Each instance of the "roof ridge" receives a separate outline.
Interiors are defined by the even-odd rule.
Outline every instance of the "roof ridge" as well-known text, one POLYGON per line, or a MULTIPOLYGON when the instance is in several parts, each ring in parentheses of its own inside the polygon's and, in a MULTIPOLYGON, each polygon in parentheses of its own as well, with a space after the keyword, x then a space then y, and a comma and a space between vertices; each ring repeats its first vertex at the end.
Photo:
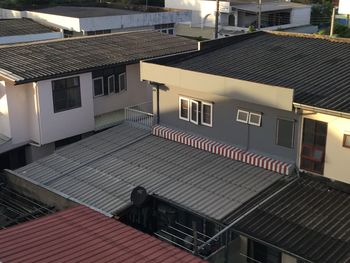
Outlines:
POLYGON ((290 32, 278 31, 262 30, 265 32, 274 35, 282 36, 299 38, 318 39, 323 40, 327 40, 331 42, 335 42, 350 43, 350 38, 346 38, 336 37, 338 38, 327 36, 328 35, 310 34, 304 33, 290 32))

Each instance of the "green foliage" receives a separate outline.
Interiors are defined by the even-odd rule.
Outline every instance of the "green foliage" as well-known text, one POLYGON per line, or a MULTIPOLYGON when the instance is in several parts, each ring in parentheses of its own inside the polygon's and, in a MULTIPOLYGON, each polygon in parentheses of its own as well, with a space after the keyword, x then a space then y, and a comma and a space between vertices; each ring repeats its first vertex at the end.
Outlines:
POLYGON ((256 30, 254 26, 252 25, 251 24, 248 28, 247 32, 250 33, 257 31, 256 30))
POLYGON ((316 4, 312 6, 311 17, 311 23, 312 25, 316 25, 318 26, 324 24, 329 24, 331 20, 333 5, 332 7, 332 3, 327 1, 328 2, 326 2, 322 4, 316 4))
MULTIPOLYGON (((334 28, 334 34, 336 37, 349 38, 350 38, 350 30, 346 25, 338 24, 340 23, 335 23, 334 28)), ((318 32, 318 34, 323 35, 329 35, 330 33, 330 27, 323 29, 318 32)))

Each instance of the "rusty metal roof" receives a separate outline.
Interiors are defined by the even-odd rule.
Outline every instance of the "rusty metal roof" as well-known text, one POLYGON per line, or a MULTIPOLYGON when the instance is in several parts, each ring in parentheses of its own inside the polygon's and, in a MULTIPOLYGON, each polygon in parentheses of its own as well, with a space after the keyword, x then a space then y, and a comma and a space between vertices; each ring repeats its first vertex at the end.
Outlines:
POLYGON ((177 263, 202 263, 207 262, 167 243, 130 227, 114 219, 105 216, 84 206, 78 206, 57 213, 0 231, 0 262, 124 262, 122 263, 131 262, 154 263, 158 262, 177 263))

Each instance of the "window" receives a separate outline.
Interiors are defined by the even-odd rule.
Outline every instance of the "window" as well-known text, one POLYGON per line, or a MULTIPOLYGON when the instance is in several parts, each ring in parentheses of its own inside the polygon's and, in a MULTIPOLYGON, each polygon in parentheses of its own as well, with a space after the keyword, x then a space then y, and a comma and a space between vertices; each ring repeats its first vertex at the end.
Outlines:
POLYGON ((105 95, 104 94, 104 88, 103 81, 103 77, 101 77, 93 79, 94 95, 96 97, 105 95))
POLYGON ((282 257, 281 252, 280 252, 276 249, 267 246, 249 239, 248 244, 248 253, 249 259, 246 261, 249 262, 254 263, 259 262, 280 263, 282 262, 282 257))
POLYGON ((343 139, 343 147, 350 148, 350 134, 344 134, 343 139))
POLYGON ((180 119, 188 121, 189 119, 189 99, 181 97, 179 99, 179 117, 180 119))
POLYGON ((246 123, 248 123, 249 116, 249 112, 241 110, 238 110, 237 114, 237 118, 235 119, 239 122, 246 123))
POLYGON ((116 76, 112 75, 108 77, 108 87, 109 93, 111 93, 115 92, 115 77, 116 76))
POLYGON ((249 116, 249 124, 256 126, 259 126, 260 128, 261 124, 261 114, 254 113, 250 113, 249 116))
POLYGON ((201 109, 202 115, 201 123, 206 126, 212 127, 212 104, 210 103, 202 102, 201 109))
POLYGON ((199 121, 199 102, 197 101, 191 100, 190 103, 190 109, 191 107, 190 116, 190 121, 193 123, 198 125, 199 121))
POLYGON ((119 74, 119 91, 127 90, 127 84, 126 73, 121 73, 123 74, 119 74))
POLYGON ((303 169, 321 174, 323 174, 324 167, 325 151, 327 136, 327 123, 305 118, 304 120, 303 133, 302 145, 301 154, 301 160, 300 167, 303 169))
POLYGON ((277 119, 277 123, 276 140, 276 144, 284 147, 293 148, 294 140, 294 121, 287 120, 283 119, 277 119))
POLYGON ((81 107, 81 103, 80 82, 79 77, 73 77, 69 78, 61 79, 52 81, 53 104, 55 113, 75 108, 81 107))

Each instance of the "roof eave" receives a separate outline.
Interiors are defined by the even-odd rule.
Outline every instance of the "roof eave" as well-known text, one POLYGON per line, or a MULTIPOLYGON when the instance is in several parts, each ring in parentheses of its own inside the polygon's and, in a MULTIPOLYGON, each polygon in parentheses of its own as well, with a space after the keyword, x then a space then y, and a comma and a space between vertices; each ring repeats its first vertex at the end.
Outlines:
POLYGON ((313 112, 325 114, 339 117, 346 118, 350 119, 350 113, 333 110, 322 108, 317 107, 303 104, 299 103, 293 102, 293 106, 298 109, 313 111, 313 112))

